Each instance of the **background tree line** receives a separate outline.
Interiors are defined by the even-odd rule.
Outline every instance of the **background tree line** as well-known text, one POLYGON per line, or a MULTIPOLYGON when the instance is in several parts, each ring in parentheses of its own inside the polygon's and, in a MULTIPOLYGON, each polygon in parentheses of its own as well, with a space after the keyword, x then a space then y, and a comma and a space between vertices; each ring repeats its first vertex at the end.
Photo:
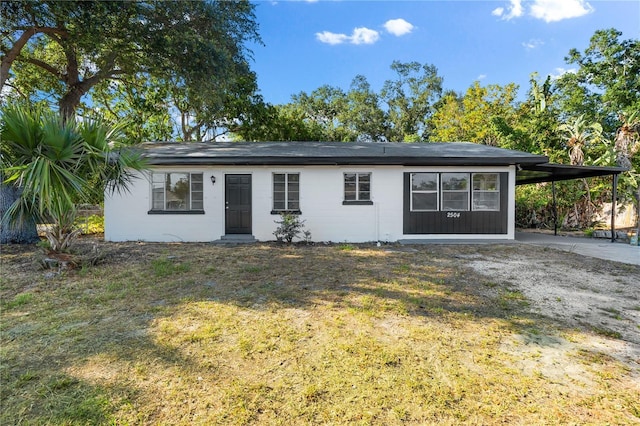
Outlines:
MULTIPOLYGON (((637 203, 640 163, 640 48, 637 40, 623 40, 619 31, 612 29, 596 31, 585 51, 570 50, 565 61, 576 70, 555 78, 532 75, 525 96, 519 97, 517 84, 483 86, 476 81, 462 94, 446 89, 436 67, 431 64, 392 62, 393 78, 385 82, 379 91, 373 89, 365 76, 356 75, 348 89, 326 85, 307 93, 294 94, 288 104, 274 106, 263 101, 251 65, 252 52, 247 48, 248 42, 261 42, 251 2, 245 1, 150 2, 4 1, 0 4, 2 62, 0 72, 2 105, 43 105, 59 112, 62 121, 100 116, 103 121, 120 124, 127 144, 153 140, 200 141, 213 142, 221 138, 252 141, 281 140, 424 142, 468 141, 547 155, 552 161, 573 164, 620 165, 631 170, 621 176, 620 195, 637 203)), ((609 183, 595 178, 591 181, 562 183, 560 208, 567 226, 590 226, 594 201, 608 199, 609 183)), ((521 225, 549 224, 550 190, 546 184, 519 188, 518 217, 521 225)), ((3 177, 11 165, 3 162, 3 177)))

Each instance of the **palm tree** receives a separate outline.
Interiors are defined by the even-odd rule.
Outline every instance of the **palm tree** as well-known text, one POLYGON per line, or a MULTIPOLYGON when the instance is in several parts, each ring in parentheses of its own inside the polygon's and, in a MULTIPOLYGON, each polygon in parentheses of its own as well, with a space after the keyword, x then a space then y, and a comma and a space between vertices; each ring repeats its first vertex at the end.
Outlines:
MULTIPOLYGON (((580 115, 572 124, 562 124, 557 129, 564 134, 569 152, 570 161, 572 165, 582 166, 584 162, 584 148, 598 142, 602 139, 602 126, 598 123, 594 123, 588 124, 584 118, 584 115, 580 115)), ((580 221, 580 215, 576 206, 574 206, 578 224, 582 222, 588 226, 591 222, 593 210, 589 185, 586 179, 582 179, 585 188, 586 202, 586 210, 584 219, 580 221)))
POLYGON ((628 169, 621 177, 624 179, 626 186, 631 187, 635 192, 634 197, 636 212, 636 235, 640 235, 640 174, 637 169, 634 170, 632 159, 634 155, 640 151, 640 111, 636 110, 629 114, 621 114, 622 125, 617 131, 614 144, 614 148, 616 155, 616 165, 628 169))
POLYGON ((132 171, 144 169, 144 165, 140 156, 130 151, 119 151, 122 126, 111 127, 99 119, 65 123, 57 113, 40 107, 27 107, 11 105, 3 110, 0 132, 2 147, 0 161, 3 187, 12 187, 16 198, 4 213, 1 219, 2 230, 23 227, 27 224, 34 227, 36 222, 53 224, 45 233, 53 251, 64 251, 79 233, 73 224, 76 217, 76 204, 101 197, 104 191, 117 191, 126 190, 133 177, 132 171))

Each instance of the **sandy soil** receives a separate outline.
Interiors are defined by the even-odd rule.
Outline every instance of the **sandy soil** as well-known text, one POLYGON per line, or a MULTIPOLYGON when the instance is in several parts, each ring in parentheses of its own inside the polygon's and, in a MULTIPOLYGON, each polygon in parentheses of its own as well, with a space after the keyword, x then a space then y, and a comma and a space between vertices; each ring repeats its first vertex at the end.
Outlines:
POLYGON ((519 250, 506 256, 502 252, 487 256, 478 254, 466 255, 469 261, 465 266, 484 276, 498 287, 520 291, 529 302, 529 311, 547 317, 559 326, 566 326, 565 332, 517 335, 512 342, 505 342, 505 350, 518 356, 518 366, 524 370, 536 370, 549 377, 584 381, 588 376, 584 375, 580 364, 575 364, 575 355, 582 353, 597 353, 613 357, 627 365, 633 378, 638 378, 638 388, 640 383, 640 269, 634 266, 585 257, 554 250, 530 247, 532 254, 519 250), (590 339, 572 339, 570 330, 575 328, 590 331, 590 339), (573 358, 573 362, 566 362, 573 358))

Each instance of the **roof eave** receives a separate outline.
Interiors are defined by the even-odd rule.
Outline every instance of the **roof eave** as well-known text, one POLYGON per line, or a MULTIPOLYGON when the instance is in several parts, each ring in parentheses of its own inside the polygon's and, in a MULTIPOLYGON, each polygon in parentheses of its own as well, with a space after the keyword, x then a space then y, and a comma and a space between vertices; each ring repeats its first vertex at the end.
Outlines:
POLYGON ((177 157, 165 158, 148 156, 148 162, 152 165, 182 165, 215 166, 246 166, 250 165, 261 166, 271 165, 276 166, 333 166, 337 165, 406 166, 495 166, 532 165, 546 162, 546 158, 516 157, 500 157, 480 158, 458 157, 348 157, 306 157, 302 158, 296 157, 263 157, 259 158, 241 157, 177 157))

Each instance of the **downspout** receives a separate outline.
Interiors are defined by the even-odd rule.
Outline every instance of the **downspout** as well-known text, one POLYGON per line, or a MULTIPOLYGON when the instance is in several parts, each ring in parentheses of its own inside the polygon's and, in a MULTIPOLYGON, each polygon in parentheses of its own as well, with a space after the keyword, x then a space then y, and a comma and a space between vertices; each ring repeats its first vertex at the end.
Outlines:
POLYGON ((552 181, 552 196, 553 214, 554 234, 554 236, 557 236, 557 207, 556 198, 555 181, 552 181))
POLYGON ((618 174, 613 174, 612 185, 612 196, 611 219, 611 243, 615 242, 616 238, 615 222, 616 212, 617 187, 618 179, 618 174))

